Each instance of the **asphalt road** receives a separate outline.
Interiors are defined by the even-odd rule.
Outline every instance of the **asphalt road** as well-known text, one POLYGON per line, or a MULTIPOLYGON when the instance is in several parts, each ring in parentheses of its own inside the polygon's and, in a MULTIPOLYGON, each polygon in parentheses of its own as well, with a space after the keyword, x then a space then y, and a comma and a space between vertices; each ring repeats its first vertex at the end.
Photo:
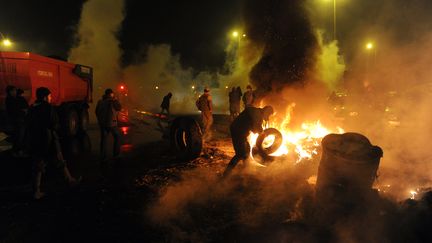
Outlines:
POLYGON ((314 187, 306 182, 311 173, 316 173, 318 160, 291 165, 286 158, 272 163, 267 167, 255 167, 244 170, 226 180, 221 180, 220 175, 233 154, 228 133, 228 116, 216 116, 214 127, 214 140, 206 144, 202 156, 192 161, 179 161, 170 149, 168 141, 162 139, 162 134, 153 118, 135 120, 131 126, 123 131, 123 143, 121 160, 111 161, 109 170, 103 177, 99 168, 98 151, 99 136, 97 127, 93 124, 81 141, 91 141, 91 149, 76 141, 64 141, 64 151, 72 174, 84 177, 80 187, 70 189, 65 184, 54 167, 48 165, 43 187, 48 196, 39 201, 32 200, 30 187, 31 163, 30 159, 14 159, 9 152, 0 152, 0 242, 300 242, 432 242, 432 236, 432 191, 419 201, 408 200, 400 204, 375 195, 368 201, 354 205, 344 205, 343 210, 327 217, 317 219, 317 210, 313 203, 314 187))
MULTIPOLYGON (((160 242, 167 241, 166 230, 160 227, 154 227, 145 212, 149 204, 157 198, 159 189, 169 180, 174 179, 178 171, 185 170, 196 166, 177 160, 170 148, 167 140, 162 139, 162 134, 154 118, 145 117, 144 119, 134 120, 132 126, 120 128, 122 135, 122 152, 120 160, 110 160, 110 168, 104 177, 99 167, 98 153, 99 149, 99 133, 96 125, 91 125, 87 134, 82 135, 82 140, 87 144, 84 149, 81 140, 63 141, 63 150, 72 174, 83 178, 81 185, 77 188, 69 189, 63 181, 58 170, 49 165, 42 185, 47 196, 39 201, 32 200, 30 183, 31 175, 31 160, 26 158, 18 159, 12 157, 10 151, 0 153, 0 242, 101 242, 160 242), (147 183, 145 177, 151 173, 151 182, 147 183), (89 140, 91 144, 91 148, 87 145, 89 140)), ((226 116, 219 119, 226 123, 226 116)))

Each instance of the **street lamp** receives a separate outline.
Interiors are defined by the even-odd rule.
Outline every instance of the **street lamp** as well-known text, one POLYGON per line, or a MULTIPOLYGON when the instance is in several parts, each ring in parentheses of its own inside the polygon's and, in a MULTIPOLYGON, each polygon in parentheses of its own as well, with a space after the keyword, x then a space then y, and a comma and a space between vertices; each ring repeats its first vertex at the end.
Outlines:
POLYGON ((371 65, 370 57, 372 50, 373 52, 373 62, 376 62, 376 48, 374 44, 374 43, 369 41, 369 42, 366 43, 365 48, 367 52, 366 63, 366 78, 369 82, 369 76, 371 65))
POLYGON ((230 35, 233 39, 237 41, 238 45, 240 44, 242 38, 246 38, 246 34, 244 33, 242 33, 236 30, 235 29, 232 33, 231 31, 231 35, 230 35))
POLYGON ((333 16, 334 14, 333 19, 333 39, 336 40, 336 0, 333 0, 333 16))
POLYGON ((12 46, 12 44, 11 40, 7 38, 0 32, 1 42, 2 45, 7 48, 8 47, 12 46))

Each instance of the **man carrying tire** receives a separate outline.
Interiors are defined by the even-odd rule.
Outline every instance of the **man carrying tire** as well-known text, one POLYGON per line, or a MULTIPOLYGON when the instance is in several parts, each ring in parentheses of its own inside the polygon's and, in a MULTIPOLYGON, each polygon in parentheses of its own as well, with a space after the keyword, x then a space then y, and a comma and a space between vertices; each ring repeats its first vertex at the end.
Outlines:
POLYGON ((121 109, 121 105, 117 99, 115 98, 113 90, 109 88, 105 90, 105 94, 103 95, 101 100, 98 101, 95 112, 98 122, 100 129, 101 138, 100 147, 100 151, 101 167, 107 167, 107 148, 108 136, 110 132, 113 137, 114 142, 113 147, 113 157, 118 158, 120 151, 120 134, 117 125, 117 114, 121 109))
POLYGON ((263 108, 248 107, 233 121, 230 127, 231 134, 233 145, 235 152, 235 156, 231 160, 228 165, 223 174, 224 177, 228 176, 240 160, 246 161, 249 157, 250 149, 250 145, 247 138, 251 132, 257 133, 261 133, 263 130, 262 125, 264 121, 268 121, 270 116, 275 112, 271 106, 267 106, 263 108))

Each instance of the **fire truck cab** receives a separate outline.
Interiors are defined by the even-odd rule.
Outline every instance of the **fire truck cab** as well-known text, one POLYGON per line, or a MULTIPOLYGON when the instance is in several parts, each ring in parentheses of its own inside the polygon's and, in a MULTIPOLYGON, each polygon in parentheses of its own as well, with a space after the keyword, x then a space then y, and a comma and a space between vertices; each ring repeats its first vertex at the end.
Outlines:
POLYGON ((28 52, 0 52, 0 110, 4 111, 5 107, 4 103, 6 95, 5 90, 8 84, 24 90, 24 96, 30 105, 36 100, 36 89, 40 87, 47 87, 52 93, 52 104, 57 108, 59 115, 62 134, 68 136, 74 136, 81 130, 86 130, 89 123, 89 115, 88 111, 89 105, 92 101, 93 69, 87 66, 67 62, 43 56, 28 52))

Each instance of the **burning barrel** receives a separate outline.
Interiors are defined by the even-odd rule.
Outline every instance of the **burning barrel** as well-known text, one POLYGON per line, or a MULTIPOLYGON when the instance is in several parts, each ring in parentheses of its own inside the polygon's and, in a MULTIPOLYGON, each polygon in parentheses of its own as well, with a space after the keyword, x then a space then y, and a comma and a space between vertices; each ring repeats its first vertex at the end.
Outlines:
POLYGON ((365 136, 355 133, 346 133, 344 134, 330 134, 323 138, 322 143, 323 150, 318 172, 316 191, 317 201, 326 205, 340 202, 345 203, 349 203, 357 201, 367 196, 370 191, 375 180, 380 160, 383 154, 382 149, 377 146, 373 146, 365 136))

